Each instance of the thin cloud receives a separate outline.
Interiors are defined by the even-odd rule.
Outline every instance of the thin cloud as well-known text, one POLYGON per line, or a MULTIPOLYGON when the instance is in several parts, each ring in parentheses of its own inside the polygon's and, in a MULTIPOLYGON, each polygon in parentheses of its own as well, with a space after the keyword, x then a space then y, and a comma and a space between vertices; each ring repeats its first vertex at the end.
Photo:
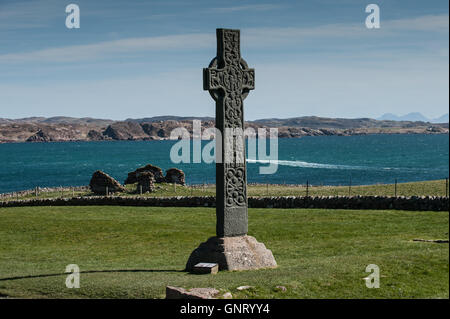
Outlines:
MULTIPOLYGON (((448 32, 449 28, 449 15, 427 15, 418 17, 406 19, 402 19, 386 21, 384 24, 385 27, 396 30, 424 31, 439 32, 448 32)), ((382 26, 383 28, 383 21, 382 26)))
POLYGON ((300 28, 296 27, 264 28, 251 28, 243 30, 246 34, 247 41, 251 41, 251 45, 261 45, 278 43, 296 40, 300 40, 310 38, 330 38, 343 37, 347 38, 351 37, 372 36, 378 36, 382 37, 390 35, 395 35, 400 32, 411 31, 444 32, 448 33, 449 25, 449 15, 428 15, 415 18, 391 20, 381 21, 381 28, 377 30, 368 30, 365 26, 364 22, 349 24, 331 24, 312 27, 304 27, 300 28))
POLYGON ((52 48, 26 53, 0 55, 0 63, 16 63, 40 61, 41 62, 73 62, 91 59, 95 59, 116 54, 123 54, 150 51, 200 48, 209 47, 214 41, 214 35, 208 34, 186 34, 182 35, 175 35, 154 37, 136 38, 129 38, 118 40, 101 42, 94 44, 69 46, 57 48, 52 48))
POLYGON ((224 7, 212 8, 205 11, 207 11, 213 13, 228 13, 242 11, 269 11, 271 10, 280 8, 282 6, 270 4, 258 4, 256 5, 244 5, 240 6, 224 7))
MULTIPOLYGON (((211 33, 196 33, 188 34, 135 38, 129 38, 111 41, 106 41, 93 44, 79 45, 45 49, 26 53, 12 53, 0 55, 0 63, 54 62, 72 62, 101 59, 118 55, 127 55, 141 52, 158 51, 188 50, 210 48, 215 45, 215 35, 211 33)), ((437 15, 433 16, 424 16, 415 18, 384 21, 381 22, 381 28, 377 30, 369 30, 365 28, 364 22, 351 24, 333 24, 310 27, 251 28, 243 29, 242 32, 245 36, 245 46, 257 48, 267 46, 288 46, 293 43, 309 39, 327 39, 368 37, 386 37, 410 31, 416 31, 448 33, 448 15, 437 15)))
POLYGON ((65 7, 59 0, 36 0, 32 2, 27 1, 21 2, 19 1, 11 3, 3 4, 0 3, 0 30, 2 31, 19 29, 40 28, 46 27, 50 24, 50 20, 60 16, 59 11, 63 12, 65 7))

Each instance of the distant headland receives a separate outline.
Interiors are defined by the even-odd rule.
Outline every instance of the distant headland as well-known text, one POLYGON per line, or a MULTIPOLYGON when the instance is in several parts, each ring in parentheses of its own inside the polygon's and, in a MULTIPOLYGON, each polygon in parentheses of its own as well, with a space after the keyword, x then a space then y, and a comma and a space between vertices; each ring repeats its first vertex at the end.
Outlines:
MULTIPOLYGON (((192 120, 196 119, 201 120, 202 128, 214 127, 215 123, 213 117, 195 117, 161 116, 137 119, 127 119, 123 121, 117 121, 105 119, 65 117, 61 116, 48 118, 42 117, 33 117, 18 119, 8 119, 0 118, 0 143, 29 142, 95 141, 110 140, 164 140, 169 139, 171 131, 178 127, 184 127, 192 134, 193 125, 192 120)), ((271 118, 245 122, 246 127, 259 128, 272 128, 277 127, 279 138, 290 138, 306 136, 321 136, 334 135, 343 136, 373 134, 449 134, 449 123, 434 123, 422 121, 392 120, 364 118, 349 119, 343 118, 332 118, 309 116, 283 119, 271 118)))

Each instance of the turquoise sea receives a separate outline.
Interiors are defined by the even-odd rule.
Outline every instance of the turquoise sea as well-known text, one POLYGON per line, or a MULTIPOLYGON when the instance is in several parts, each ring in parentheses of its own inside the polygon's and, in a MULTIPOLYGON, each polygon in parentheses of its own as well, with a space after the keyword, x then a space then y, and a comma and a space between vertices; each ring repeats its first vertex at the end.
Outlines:
MULTIPOLYGON (((440 179, 449 176, 449 135, 368 135, 364 136, 328 136, 279 139, 278 170, 275 174, 269 175, 258 174, 260 165, 268 165, 251 159, 248 163, 248 182, 271 183, 304 184, 307 180, 314 185, 347 185, 351 179, 353 185, 384 183, 393 183, 396 178, 400 182, 440 179)), ((173 167, 177 167, 185 171, 187 184, 215 183, 215 164, 198 163, 184 164, 173 164, 170 160, 170 150, 175 141, 104 141, 100 142, 23 143, 0 144, 0 193, 29 189, 36 187, 87 185, 93 172, 97 170, 103 170, 123 183, 128 172, 149 163, 159 166, 164 170, 173 167)))

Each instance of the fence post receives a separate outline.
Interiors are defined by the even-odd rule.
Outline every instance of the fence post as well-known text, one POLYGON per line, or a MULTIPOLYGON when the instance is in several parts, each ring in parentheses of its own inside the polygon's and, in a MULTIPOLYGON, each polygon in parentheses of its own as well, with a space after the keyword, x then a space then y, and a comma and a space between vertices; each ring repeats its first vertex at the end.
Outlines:
POLYGON ((307 179, 306 184, 306 197, 310 196, 309 195, 309 182, 307 179))
POLYGON ((397 197, 397 177, 395 180, 395 197, 397 197))
POLYGON ((74 187, 72 187, 72 197, 74 197, 74 187))
POLYGON ((107 197, 108 195, 108 186, 106 186, 105 193, 107 197))
POLYGON ((35 197, 38 197, 38 187, 35 187, 35 197))
POLYGON ((139 185, 140 191, 140 195, 142 195, 143 191, 142 185, 139 185))
POLYGON ((351 191, 352 183, 352 179, 350 176, 349 187, 349 198, 351 195, 351 191))
POLYGON ((176 192, 176 183, 173 183, 174 189, 175 194, 176 192))
POLYGON ((446 180, 446 189, 445 196, 448 197, 448 189, 449 183, 448 185, 449 179, 448 178, 444 179, 446 180))

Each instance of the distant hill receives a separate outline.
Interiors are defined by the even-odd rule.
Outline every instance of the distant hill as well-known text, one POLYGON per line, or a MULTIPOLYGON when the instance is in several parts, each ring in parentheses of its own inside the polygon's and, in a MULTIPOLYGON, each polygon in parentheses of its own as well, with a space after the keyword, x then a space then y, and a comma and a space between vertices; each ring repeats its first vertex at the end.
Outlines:
MULTIPOLYGON (((342 118, 329 118, 313 116, 308 116, 304 117, 299 117, 284 119, 273 118, 269 119, 260 119, 251 122, 254 123, 261 124, 266 126, 275 127, 279 127, 283 126, 294 127, 320 128, 337 129, 349 129, 365 127, 378 127, 382 126, 381 122, 373 119, 367 118, 348 119, 342 118)), ((399 125, 396 123, 383 123, 383 126, 392 126, 399 125)))
POLYGON ((106 119, 97 119, 88 117, 80 118, 67 117, 61 116, 56 116, 58 117, 53 117, 47 118, 41 121, 41 123, 58 124, 88 124, 107 125, 112 123, 116 121, 106 119))
POLYGON ((0 118, 0 123, 38 123, 59 124, 86 124, 107 125, 116 121, 107 119, 97 119, 88 117, 80 118, 60 116, 55 116, 57 117, 52 117, 48 118, 44 117, 31 117, 15 119, 8 119, 0 118))
MULTIPOLYGON (((280 127, 284 126, 289 127, 304 127, 317 129, 319 128, 336 129, 377 128, 384 127, 382 128, 397 127, 411 127, 428 126, 432 123, 425 121, 402 120, 403 117, 397 117, 393 116, 396 120, 391 119, 392 117, 387 116, 382 119, 360 118, 346 119, 348 118, 331 118, 312 116, 300 117, 284 119, 273 118, 269 119, 262 119, 249 122, 252 123, 273 127, 280 127)), ((431 122, 435 124, 444 124, 449 122, 431 122)))
POLYGON ((141 123, 149 123, 165 121, 190 121, 195 120, 208 121, 215 120, 215 118, 211 117, 197 117, 189 116, 191 117, 172 116, 169 115, 165 116, 158 116, 145 118, 133 119, 129 118, 124 121, 130 122, 141 123))
POLYGON ((429 119, 422 115, 421 113, 417 112, 412 112, 414 113, 409 113, 405 115, 401 116, 396 115, 391 113, 387 113, 378 118, 378 120, 382 120, 399 121, 412 121, 429 122, 429 119))
POLYGON ((27 117, 29 118, 13 119, 0 118, 0 124, 9 123, 37 123, 46 119, 45 117, 27 117))
MULTIPOLYGON (((163 116, 117 121, 107 119, 79 118, 58 116, 49 118, 39 117, 33 117, 18 119, 0 119, 0 143, 17 142, 95 141, 106 140, 157 140, 168 139, 175 128, 184 127, 191 135, 193 129, 192 120, 197 119, 201 120, 203 129, 214 127, 214 117, 195 117, 163 116)), ((448 113, 446 118, 442 117, 436 120, 447 120, 447 122, 434 124, 422 121, 388 120, 379 120, 368 118, 347 119, 343 118, 330 118, 311 116, 282 119, 273 118, 245 122, 245 128, 253 128, 256 132, 258 128, 277 128, 279 137, 291 138, 293 137, 335 135, 342 136, 372 134, 440 134, 449 132, 448 113)), ((416 119, 421 117, 415 116, 416 119)))
POLYGON ((447 113, 445 114, 440 117, 436 118, 431 121, 433 123, 449 123, 449 113, 447 113))
POLYGON ((445 114, 438 118, 432 119, 430 119, 418 112, 414 112, 401 116, 400 116, 390 113, 386 113, 381 116, 382 117, 377 118, 377 120, 400 121, 405 121, 422 122, 427 123, 425 122, 434 123, 448 123, 449 121, 449 113, 445 114))

